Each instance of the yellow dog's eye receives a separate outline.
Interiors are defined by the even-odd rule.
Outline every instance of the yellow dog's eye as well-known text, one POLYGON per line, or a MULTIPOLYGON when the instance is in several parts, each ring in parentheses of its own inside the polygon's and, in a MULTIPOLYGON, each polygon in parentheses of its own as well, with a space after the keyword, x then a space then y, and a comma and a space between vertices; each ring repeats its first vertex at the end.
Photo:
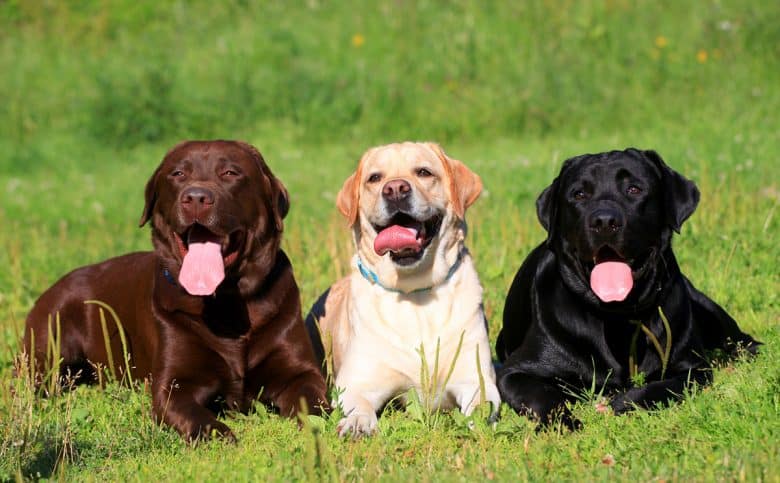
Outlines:
POLYGON ((428 169, 424 168, 418 168, 416 171, 416 175, 419 177, 426 177, 433 176, 433 174, 428 169))
POLYGON ((370 175, 367 181, 369 183, 375 183, 381 180, 382 177, 380 173, 374 173, 370 175))

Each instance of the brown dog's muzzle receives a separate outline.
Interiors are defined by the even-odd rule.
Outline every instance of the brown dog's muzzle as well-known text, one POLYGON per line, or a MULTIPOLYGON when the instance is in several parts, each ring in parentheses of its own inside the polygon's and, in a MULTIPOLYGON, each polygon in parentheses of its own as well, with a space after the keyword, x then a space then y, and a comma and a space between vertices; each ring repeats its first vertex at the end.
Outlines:
POLYGON ((184 189, 180 196, 180 204, 187 221, 192 222, 202 220, 208 216, 214 204, 215 196, 212 191, 202 187, 194 186, 184 189))

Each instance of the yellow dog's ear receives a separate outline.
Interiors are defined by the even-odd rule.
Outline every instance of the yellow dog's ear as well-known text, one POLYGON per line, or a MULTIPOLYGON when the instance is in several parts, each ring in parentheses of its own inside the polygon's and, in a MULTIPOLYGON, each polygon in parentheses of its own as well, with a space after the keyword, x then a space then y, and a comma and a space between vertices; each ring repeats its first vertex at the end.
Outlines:
POLYGON ((361 183, 363 161, 368 155, 368 151, 362 157, 355 172, 346 179, 340 191, 337 196, 336 203, 338 209, 348 220, 350 226, 352 226, 358 221, 359 203, 359 195, 361 183))
POLYGON ((464 219, 466 209, 474 203, 482 192, 483 184, 480 176, 473 172, 460 161, 447 156, 439 145, 434 143, 426 143, 435 152, 442 162, 446 173, 449 179, 449 185, 450 195, 454 210, 456 214, 460 219, 464 219))

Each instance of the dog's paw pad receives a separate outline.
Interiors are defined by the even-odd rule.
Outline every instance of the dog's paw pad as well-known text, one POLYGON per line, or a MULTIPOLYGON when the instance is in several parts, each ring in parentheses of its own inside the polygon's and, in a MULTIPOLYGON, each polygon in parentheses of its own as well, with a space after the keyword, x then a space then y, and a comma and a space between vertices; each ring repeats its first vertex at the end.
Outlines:
POLYGON ((375 414, 370 414, 359 413, 355 414, 351 414, 340 421, 337 427, 337 430, 340 437, 352 436, 354 438, 359 438, 365 436, 369 436, 373 434, 377 431, 377 418, 375 414))

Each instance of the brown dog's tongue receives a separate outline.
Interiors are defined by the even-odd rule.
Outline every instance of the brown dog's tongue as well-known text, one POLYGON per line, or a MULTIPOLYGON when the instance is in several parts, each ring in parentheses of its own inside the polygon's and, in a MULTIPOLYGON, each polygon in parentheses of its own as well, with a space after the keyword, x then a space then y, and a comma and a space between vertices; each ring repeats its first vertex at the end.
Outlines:
POLYGON ((591 272, 590 281, 591 288, 596 295, 604 302, 609 302, 622 301, 627 297, 633 286, 633 280, 630 265, 620 262, 610 261, 597 264, 591 272))
POLYGON ((421 241, 417 239, 418 232, 416 229, 397 225, 393 225, 381 231, 374 240, 374 249, 377 254, 381 256, 389 251, 398 252, 408 249, 419 251, 422 247, 421 241))
POLYGON ((224 278, 224 264, 220 244, 212 242, 189 243, 188 251, 183 260, 179 276, 179 282, 190 295, 204 296, 213 294, 218 286, 224 278))

